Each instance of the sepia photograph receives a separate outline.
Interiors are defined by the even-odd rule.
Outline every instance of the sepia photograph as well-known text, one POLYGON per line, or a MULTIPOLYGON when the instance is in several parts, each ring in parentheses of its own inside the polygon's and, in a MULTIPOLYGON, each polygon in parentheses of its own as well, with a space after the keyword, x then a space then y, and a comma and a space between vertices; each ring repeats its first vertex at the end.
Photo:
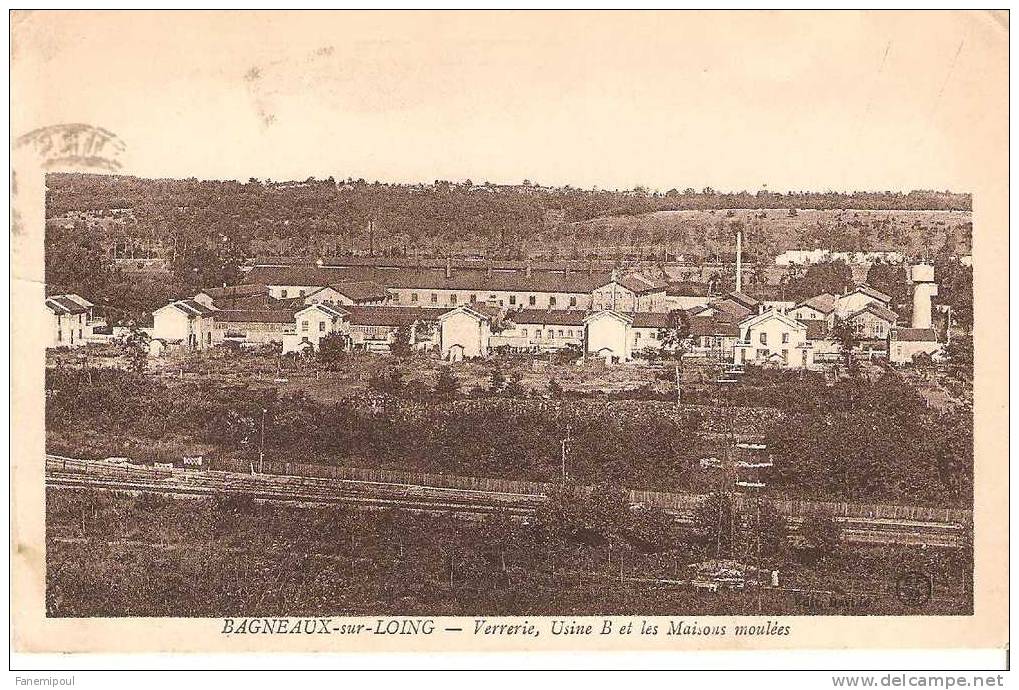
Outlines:
POLYGON ((992 156, 992 147, 964 151, 978 103, 1008 86, 976 73, 1007 53, 1007 14, 840 12, 338 12, 112 12, 15 12, 11 18, 13 82, 34 95, 12 115, 12 303, 26 343, 12 355, 13 377, 32 376, 22 407, 26 462, 13 467, 15 502, 40 516, 29 537, 40 624, 191 619, 219 640, 320 632, 360 640, 380 636, 590 640, 607 634, 681 641, 804 638, 799 623, 880 617, 969 627, 988 611, 981 586, 1005 596, 1005 570, 977 567, 984 510, 1004 509, 1007 436, 982 447, 974 438, 1000 422, 980 412, 981 365, 1008 360, 985 349, 1007 323, 1005 283, 987 275, 1006 267, 1007 221, 970 155, 992 156), (981 504, 977 478, 997 492, 981 504))

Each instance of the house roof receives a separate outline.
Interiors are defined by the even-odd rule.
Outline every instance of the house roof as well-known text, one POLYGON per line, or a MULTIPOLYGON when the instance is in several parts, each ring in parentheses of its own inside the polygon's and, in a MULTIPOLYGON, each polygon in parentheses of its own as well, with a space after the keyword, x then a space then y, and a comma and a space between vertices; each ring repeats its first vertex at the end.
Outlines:
POLYGON ((731 320, 740 321, 751 315, 753 311, 742 304, 728 297, 710 302, 707 307, 719 312, 727 318, 731 320))
POLYGON ((776 310, 769 310, 762 314, 754 315, 739 323, 741 329, 751 327, 768 320, 779 320, 791 328, 798 330, 807 330, 807 325, 788 316, 776 310))
POLYGON ((319 310, 333 318, 340 318, 349 316, 348 307, 339 307, 331 305, 327 303, 316 303, 307 306, 294 312, 295 317, 308 311, 313 310, 319 310))
POLYGON ((665 313, 643 312, 632 313, 632 327, 637 328, 654 328, 658 329, 670 326, 669 318, 669 314, 665 313))
POLYGON ((854 289, 851 294, 859 292, 878 300, 886 304, 891 302, 891 297, 888 295, 866 284, 861 284, 854 289))
POLYGON ((831 313, 836 310, 837 298, 829 293, 822 293, 822 294, 812 297, 796 305, 794 309, 802 307, 808 307, 826 315, 831 313))
POLYGON ((621 313, 617 311, 608 309, 604 309, 599 311, 593 312, 587 315, 584 320, 586 322, 602 318, 607 316, 631 324, 633 319, 629 315, 621 313))
POLYGON ((244 323, 293 323, 295 316, 294 310, 224 310, 216 311, 213 317, 215 322, 244 323))
POLYGON ((760 303, 759 301, 745 294, 745 293, 733 291, 727 294, 724 299, 727 299, 736 302, 751 311, 756 310, 760 303))
POLYGON ((666 286, 666 282, 659 280, 650 278, 639 273, 630 273, 621 277, 611 278, 606 284, 614 282, 636 294, 643 294, 651 292, 659 292, 665 290, 666 286))
POLYGON ((575 310, 550 310, 523 309, 507 314, 506 320, 519 325, 529 324, 575 326, 582 326, 587 315, 587 311, 575 310))
POLYGON ((666 286, 667 295, 672 296, 707 296, 709 291, 707 283, 701 283, 693 281, 669 281, 666 286))
POLYGON ((470 303, 446 310, 440 310, 443 312, 437 317, 441 321, 451 316, 456 313, 465 313, 474 317, 482 321, 493 321, 493 316, 491 310, 475 303, 470 303))
POLYGON ((848 316, 846 320, 851 320, 864 313, 870 313, 893 325, 898 319, 898 315, 894 312, 883 305, 875 302, 871 302, 848 316))
POLYGON ((898 341, 929 342, 937 342, 937 337, 934 329, 906 328, 894 328, 891 333, 891 339, 898 341))
POLYGON ((355 302, 364 301, 375 301, 389 299, 389 294, 383 286, 373 281, 349 281, 347 282, 335 283, 328 286, 337 292, 355 302))
POLYGON ((207 307, 191 299, 181 299, 163 306, 158 311, 168 308, 174 308, 189 316, 205 317, 214 314, 216 310, 207 307))
POLYGON ((799 319, 798 321, 807 327, 807 338, 811 340, 821 340, 826 338, 828 334, 828 325, 826 321, 822 319, 799 319))
POLYGON ((200 294, 205 294, 214 300, 227 298, 244 297, 249 297, 255 295, 268 294, 268 287, 263 284, 241 284, 237 285, 220 287, 211 287, 203 289, 200 294))
POLYGON ((59 316, 78 314, 84 313, 88 311, 87 307, 65 295, 60 295, 49 298, 45 300, 45 305, 50 311, 59 316))
POLYGON ((345 319, 353 325, 364 326, 388 326, 392 327, 409 326, 419 321, 429 321, 438 320, 440 316, 451 310, 439 308, 367 306, 348 305, 342 308, 346 314, 345 319))
POLYGON ((704 317, 693 316, 689 318, 689 332, 691 336, 739 336, 739 329, 736 323, 723 319, 718 319, 710 316, 704 317))
POLYGON ((498 291, 511 292, 548 292, 587 293, 609 282, 609 272, 570 271, 568 275, 547 271, 532 271, 531 277, 519 272, 453 271, 448 279, 442 270, 411 267, 402 268, 303 266, 256 266, 250 270, 243 281, 247 283, 262 283, 270 285, 324 286, 350 282, 373 282, 385 288, 414 289, 439 289, 484 292, 498 291))

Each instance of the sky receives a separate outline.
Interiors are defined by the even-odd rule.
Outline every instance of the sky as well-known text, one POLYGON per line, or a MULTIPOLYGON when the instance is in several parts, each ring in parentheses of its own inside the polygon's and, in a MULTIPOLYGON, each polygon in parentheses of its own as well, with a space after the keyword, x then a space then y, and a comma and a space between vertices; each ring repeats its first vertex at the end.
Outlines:
POLYGON ((616 188, 755 190, 968 190, 995 140, 1004 140, 985 104, 1007 109, 1007 18, 989 13, 725 12, 262 13, 18 12, 12 23, 12 135, 50 124, 82 122, 113 130, 125 143, 124 172, 149 177, 291 180, 312 176, 408 182, 442 179, 616 188))

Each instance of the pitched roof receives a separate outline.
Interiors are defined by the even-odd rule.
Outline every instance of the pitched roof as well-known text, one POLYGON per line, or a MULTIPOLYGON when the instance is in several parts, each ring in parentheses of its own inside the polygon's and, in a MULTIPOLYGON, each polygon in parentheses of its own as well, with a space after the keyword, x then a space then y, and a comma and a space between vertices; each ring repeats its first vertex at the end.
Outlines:
POLYGON ((887 304, 891 301, 891 297, 888 295, 866 284, 861 284, 852 292, 860 292, 871 297, 887 304))
POLYGON ((294 310, 221 310, 214 313, 213 318, 215 322, 242 323, 294 323, 295 314, 294 310))
POLYGON ((689 332, 691 336, 739 336, 739 329, 736 323, 723 319, 719 319, 712 317, 702 317, 694 316, 689 319, 689 332))
POLYGON ((713 301, 708 304, 708 308, 711 308, 723 314, 728 318, 732 320, 740 321, 751 315, 753 311, 742 304, 727 297, 722 299, 713 301))
POLYGON ((268 295, 268 287, 263 284, 240 284, 231 286, 205 288, 198 294, 205 294, 214 300, 226 298, 247 297, 263 294, 268 295))
POLYGON ((587 293, 609 282, 608 272, 571 271, 568 275, 547 271, 533 271, 531 277, 519 271, 505 273, 480 271, 453 271, 448 279, 442 270, 414 268, 336 267, 304 265, 300 266, 255 266, 244 278, 244 283, 263 283, 268 285, 325 286, 348 282, 371 281, 385 288, 415 289, 440 289, 483 292, 499 291, 510 292, 550 292, 587 293))
POLYGON ((632 313, 632 327, 637 328, 665 328, 669 326, 669 314, 665 313, 645 312, 632 313))
POLYGON ((799 319, 798 321, 807 327, 807 338, 811 340, 818 340, 825 339, 828 334, 828 325, 826 321, 822 319, 799 319))
POLYGON ((760 314, 751 316, 743 321, 739 324, 741 328, 747 328, 758 324, 764 321, 777 319, 791 328, 799 330, 807 330, 807 325, 790 317, 776 310, 770 310, 760 314))
POLYGON ((894 328, 891 333, 892 340, 902 341, 925 342, 937 342, 937 337, 934 329, 906 328, 894 328))
POLYGON ((493 310, 477 303, 469 303, 443 311, 438 317, 440 321, 443 320, 457 312, 466 313, 483 321, 492 321, 497 315, 497 311, 493 317, 493 310))
POLYGON ((631 316, 611 309, 605 309, 588 314, 585 318, 585 322, 608 316, 629 324, 633 320, 631 316))
POLYGON ((346 317, 350 313, 347 307, 339 307, 331 305, 327 303, 314 303, 296 311, 295 313, 295 317, 307 311, 314 310, 319 310, 331 317, 336 318, 346 317))
POLYGON ((523 309, 507 314, 506 320, 518 325, 529 324, 575 326, 582 326, 587 315, 587 311, 575 310, 552 310, 523 309))
POLYGON ((65 295, 61 295, 45 299, 45 305, 50 311, 60 316, 84 313, 88 311, 87 307, 65 295))
POLYGON ((364 301, 375 301, 389 299, 389 292, 381 285, 373 281, 347 281, 345 282, 335 283, 328 286, 337 292, 355 302, 364 301))
MULTIPOLYGON (((636 294, 644 294, 650 292, 663 291, 666 287, 666 282, 650 278, 639 273, 631 273, 617 278, 613 281, 636 294)), ((610 278, 609 282, 613 282, 610 278)))
POLYGON ((669 281, 666 286, 667 295, 672 296, 708 296, 708 285, 705 283, 701 283, 693 281, 669 281))
POLYGON ((749 310, 752 311, 756 310, 760 303, 759 301, 741 292, 734 291, 727 294, 725 298, 733 301, 743 306, 749 310))
POLYGON ((864 313, 870 313, 886 321, 893 325, 898 319, 898 315, 894 312, 883 305, 875 302, 870 302, 860 309, 848 316, 846 320, 851 320, 864 313))
POLYGON ((805 306, 827 315, 836 310, 837 298, 833 295, 829 293, 824 293, 815 296, 801 302, 794 307, 794 310, 805 306))
POLYGON ((172 307, 180 311, 189 316, 194 316, 205 317, 214 314, 215 310, 209 308, 191 299, 184 299, 175 301, 163 306, 157 311, 172 307))
POLYGON ((409 326, 419 321, 429 321, 436 320, 451 309, 412 307, 366 306, 348 305, 342 308, 346 314, 345 319, 353 325, 364 326, 388 326, 392 327, 409 326))

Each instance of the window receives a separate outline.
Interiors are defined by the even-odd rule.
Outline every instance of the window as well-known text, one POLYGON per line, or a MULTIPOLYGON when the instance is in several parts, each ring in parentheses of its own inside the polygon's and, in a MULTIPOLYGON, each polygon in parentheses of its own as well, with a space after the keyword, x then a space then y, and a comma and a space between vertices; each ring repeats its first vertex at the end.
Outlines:
POLYGON ((760 344, 765 345, 767 344, 767 333, 765 332, 761 332, 759 338, 760 344))
POLYGON ((529 306, 535 306, 536 304, 536 298, 534 295, 530 295, 528 299, 529 306))
POLYGON ((789 334, 788 332, 784 332, 783 334, 782 332, 782 343, 784 344, 789 343, 789 334))
POLYGON ((784 348, 781 352, 781 356, 784 363, 788 363, 788 350, 784 348))
POLYGON ((561 328, 558 332, 558 335, 561 339, 564 335, 564 332, 561 328))
POLYGON ((801 350, 801 362, 803 366, 807 366, 807 358, 808 354, 806 349, 802 349, 804 350, 801 350))
POLYGON ((509 298, 509 303, 512 307, 512 305, 516 305, 516 296, 514 295, 510 295, 509 298))
POLYGON ((471 294, 470 297, 470 301, 471 303, 475 303, 479 300, 477 300, 477 295, 475 294, 471 294))
POLYGON ((525 329, 522 329, 522 334, 525 339, 528 335, 528 331, 525 327, 525 329))
POLYGON ((555 307, 557 302, 555 296, 550 296, 549 299, 549 307, 555 307))
POLYGON ((574 333, 572 329, 571 329, 567 331, 567 337, 571 337, 570 338, 574 337, 574 333))
MULTIPOLYGON (((62 331, 58 326, 57 337, 58 342, 62 341, 62 331)), ((901 346, 899 349, 900 349, 901 352, 901 346)))
POLYGON ((319 331, 321 332, 325 332, 326 330, 326 324, 324 321, 320 321, 319 324, 319 331))
POLYGON ((456 304, 458 299, 456 294, 451 292, 450 297, 450 303, 452 304, 456 304))
POLYGON ((392 294, 393 301, 395 302, 399 302, 400 298, 399 293, 398 293, 394 291, 392 294))
POLYGON ((436 293, 431 293, 430 298, 431 303, 437 303, 438 299, 437 300, 438 297, 436 293))
POLYGON ((302 332, 307 332, 309 329, 309 321, 305 320, 303 320, 301 324, 301 328, 302 332))
POLYGON ((411 293, 411 302, 417 302, 418 300, 418 295, 415 291, 415 293, 411 293))
POLYGON ((570 306, 573 307, 577 306, 577 300, 576 296, 571 296, 570 299, 570 306))
POLYGON ((635 341, 640 339, 642 334, 639 331, 635 333, 635 341))
POLYGON ((284 288, 281 292, 281 298, 285 299, 288 295, 288 291, 285 289, 284 288))
POLYGON ((302 290, 299 291, 299 297, 303 297, 302 298, 306 296, 306 291, 302 289, 302 290))
POLYGON ((555 337, 555 332, 553 329, 549 329, 548 332, 548 339, 552 341, 555 337))
POLYGON ((82 339, 83 335, 81 334, 83 333, 82 329, 79 328, 78 331, 78 336, 79 340, 82 339))

